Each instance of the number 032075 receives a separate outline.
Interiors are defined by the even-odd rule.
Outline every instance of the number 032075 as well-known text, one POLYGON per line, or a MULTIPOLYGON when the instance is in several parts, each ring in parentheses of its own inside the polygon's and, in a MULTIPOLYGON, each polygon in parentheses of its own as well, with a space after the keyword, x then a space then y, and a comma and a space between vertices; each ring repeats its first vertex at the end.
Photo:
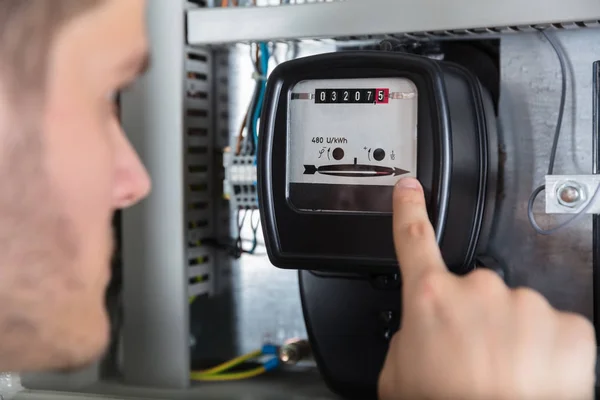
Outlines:
POLYGON ((390 90, 388 89, 317 89, 315 93, 315 103, 320 104, 373 104, 388 103, 390 90))

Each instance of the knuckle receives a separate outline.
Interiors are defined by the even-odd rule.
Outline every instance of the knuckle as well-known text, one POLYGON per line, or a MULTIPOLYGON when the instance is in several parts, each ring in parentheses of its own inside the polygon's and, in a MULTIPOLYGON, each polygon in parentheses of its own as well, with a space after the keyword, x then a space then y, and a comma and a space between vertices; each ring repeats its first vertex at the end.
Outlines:
POLYGON ((423 194, 420 190, 414 189, 410 190, 394 191, 394 199, 396 203, 408 205, 420 205, 424 204, 423 194))
POLYGON ((567 326, 571 333, 573 337, 573 339, 582 345, 587 345, 592 344, 594 348, 595 346, 596 339, 595 334, 595 330, 591 322, 586 318, 582 316, 574 314, 564 314, 563 319, 563 323, 567 326))
POLYGON ((480 300, 494 300, 506 295, 509 289, 506 286, 503 280, 493 271, 485 269, 477 269, 467 276, 466 278, 469 287, 480 300))
POLYGON ((407 238, 414 239, 420 239, 426 237, 429 233, 431 226, 429 221, 419 220, 408 223, 405 225, 404 230, 407 238))
POLYGON ((467 281, 476 288, 480 288, 488 292, 492 290, 494 292, 507 289, 505 285, 501 278, 494 272, 490 270, 486 269, 477 269, 467 276, 467 281))
POLYGON ((540 314, 550 312, 551 307, 546 298, 537 291, 527 288, 518 288, 513 291, 512 295, 513 301, 518 311, 528 314, 529 313, 540 314))
POLYGON ((433 305, 438 306, 444 304, 443 297, 445 282, 444 283, 445 277, 443 274, 435 272, 427 272, 422 275, 417 284, 417 288, 415 296, 417 303, 424 307, 428 308, 433 305))
POLYGON ((584 317, 574 314, 567 313, 561 315, 560 322, 561 327, 558 329, 563 332, 560 336, 561 342, 557 345, 565 363, 574 365, 583 370, 594 370, 596 361, 596 340, 594 327, 590 321, 584 317))

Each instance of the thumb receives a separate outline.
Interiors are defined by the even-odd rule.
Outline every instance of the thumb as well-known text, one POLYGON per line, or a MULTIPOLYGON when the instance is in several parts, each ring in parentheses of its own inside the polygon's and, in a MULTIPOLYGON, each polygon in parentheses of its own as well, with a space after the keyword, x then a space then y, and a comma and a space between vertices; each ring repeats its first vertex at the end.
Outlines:
POLYGON ((393 224, 395 248, 404 281, 409 280, 426 272, 447 271, 438 246, 434 230, 429 219, 425 201, 423 189, 418 180, 411 178, 403 178, 396 185, 393 198, 394 212, 393 224))

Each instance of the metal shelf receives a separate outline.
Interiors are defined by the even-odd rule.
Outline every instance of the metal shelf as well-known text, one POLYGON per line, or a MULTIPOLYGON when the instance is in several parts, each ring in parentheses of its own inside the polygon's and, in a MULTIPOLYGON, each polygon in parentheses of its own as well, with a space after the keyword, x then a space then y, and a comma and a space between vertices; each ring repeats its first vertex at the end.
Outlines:
POLYGON ((516 30, 533 25, 565 23, 575 27, 598 24, 600 17, 600 2, 596 0, 526 0, 485 1, 475 0, 350 0, 342 2, 320 3, 266 7, 198 9, 189 10, 187 14, 188 32, 188 43, 192 45, 223 44, 248 41, 305 39, 410 33, 475 34, 490 32, 500 33, 506 30, 516 30))
POLYGON ((173 400, 276 400, 281 399, 308 400, 312 399, 327 400, 334 400, 339 398, 328 390, 318 372, 312 369, 308 369, 304 371, 280 371, 250 380, 232 382, 196 383, 189 388, 180 390, 136 387, 128 386, 118 382, 99 382, 93 385, 81 388, 75 393, 51 392, 39 392, 27 391, 19 393, 13 400, 132 400, 136 399, 173 400))

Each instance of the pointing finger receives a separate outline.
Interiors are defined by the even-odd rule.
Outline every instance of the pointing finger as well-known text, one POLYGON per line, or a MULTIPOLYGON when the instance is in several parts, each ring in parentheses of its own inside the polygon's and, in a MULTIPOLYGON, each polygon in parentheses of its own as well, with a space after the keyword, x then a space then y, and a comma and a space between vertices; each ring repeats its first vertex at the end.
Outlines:
POLYGON ((422 187, 416 179, 410 178, 404 178, 399 181, 394 190, 394 229, 394 237, 396 253, 404 279, 408 280, 425 272, 447 271, 437 243, 434 230, 430 222, 426 207, 424 195, 422 187))

